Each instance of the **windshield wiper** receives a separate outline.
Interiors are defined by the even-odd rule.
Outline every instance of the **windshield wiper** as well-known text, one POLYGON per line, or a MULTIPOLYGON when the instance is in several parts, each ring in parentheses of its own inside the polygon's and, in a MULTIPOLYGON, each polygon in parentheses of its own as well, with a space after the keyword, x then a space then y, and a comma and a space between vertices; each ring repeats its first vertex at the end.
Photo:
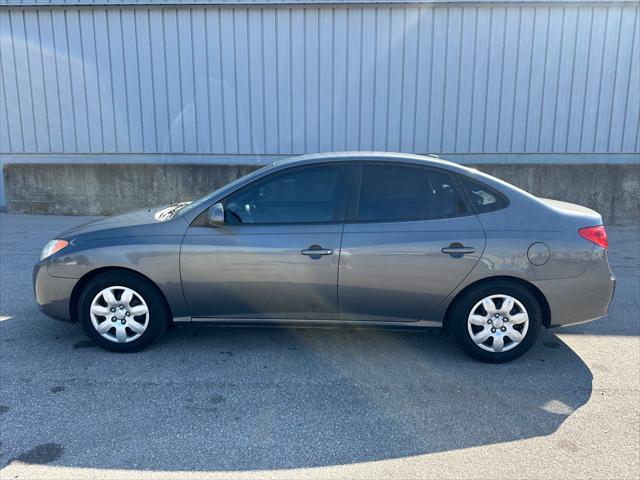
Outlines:
POLYGON ((171 218, 181 209, 193 202, 188 201, 184 202, 177 203, 159 211, 155 215, 155 219, 159 221, 163 221, 168 220, 171 218))

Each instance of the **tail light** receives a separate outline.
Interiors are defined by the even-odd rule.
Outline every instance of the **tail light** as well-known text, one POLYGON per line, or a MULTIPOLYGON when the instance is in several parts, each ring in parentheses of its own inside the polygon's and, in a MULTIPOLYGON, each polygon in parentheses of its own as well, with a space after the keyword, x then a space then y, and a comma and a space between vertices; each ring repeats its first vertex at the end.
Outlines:
POLYGON ((589 241, 605 249, 609 248, 608 247, 608 240, 606 231, 604 226, 600 225, 601 226, 595 226, 587 227, 579 229, 578 233, 584 238, 589 241))

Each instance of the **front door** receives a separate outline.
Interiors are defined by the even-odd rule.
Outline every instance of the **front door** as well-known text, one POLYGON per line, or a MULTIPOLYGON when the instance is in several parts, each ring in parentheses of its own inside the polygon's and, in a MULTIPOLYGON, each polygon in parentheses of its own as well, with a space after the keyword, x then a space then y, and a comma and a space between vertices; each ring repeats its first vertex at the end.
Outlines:
POLYGON ((339 278, 339 308, 341 320, 413 322, 430 319, 435 307, 449 295, 471 271, 481 256, 485 245, 485 236, 480 222, 470 209, 453 175, 444 170, 411 165, 389 164, 377 162, 363 165, 356 209, 344 227, 339 278))
POLYGON ((348 164, 324 164, 289 168, 258 180, 229 195, 222 201, 225 211, 225 225, 213 228, 196 221, 187 231, 181 251, 181 274, 185 296, 193 318, 264 319, 295 319, 318 320, 337 318, 337 280, 340 246, 346 202, 345 187, 351 168, 348 164))

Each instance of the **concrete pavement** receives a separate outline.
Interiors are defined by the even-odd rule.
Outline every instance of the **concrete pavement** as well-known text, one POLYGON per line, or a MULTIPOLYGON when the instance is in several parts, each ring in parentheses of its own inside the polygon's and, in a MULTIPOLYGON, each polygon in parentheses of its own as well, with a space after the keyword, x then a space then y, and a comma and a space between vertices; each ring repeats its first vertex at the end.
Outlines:
POLYGON ((523 358, 506 365, 484 365, 468 359, 439 331, 409 332, 363 329, 173 328, 152 349, 132 355, 110 354, 90 344, 78 326, 49 320, 38 311, 31 292, 31 268, 47 239, 88 218, 0 214, 0 478, 146 479, 161 478, 637 478, 640 473, 640 228, 632 227, 609 228, 611 261, 619 283, 610 316, 592 323, 544 332, 535 348, 523 358))

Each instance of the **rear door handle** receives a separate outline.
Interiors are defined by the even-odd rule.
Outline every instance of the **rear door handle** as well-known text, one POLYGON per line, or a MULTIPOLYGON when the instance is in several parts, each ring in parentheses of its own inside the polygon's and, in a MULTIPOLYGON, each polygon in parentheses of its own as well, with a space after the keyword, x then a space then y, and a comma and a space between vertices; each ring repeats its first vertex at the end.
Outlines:
POLYGON ((453 242, 447 247, 441 249, 442 253, 448 254, 453 256, 454 258, 458 258, 465 254, 470 254, 476 251, 474 247, 466 247, 461 243, 457 242, 453 242))
POLYGON ((333 249, 325 249, 318 245, 312 245, 307 249, 303 249, 301 252, 302 255, 306 255, 314 258, 314 257, 318 258, 324 255, 333 255, 333 249))

